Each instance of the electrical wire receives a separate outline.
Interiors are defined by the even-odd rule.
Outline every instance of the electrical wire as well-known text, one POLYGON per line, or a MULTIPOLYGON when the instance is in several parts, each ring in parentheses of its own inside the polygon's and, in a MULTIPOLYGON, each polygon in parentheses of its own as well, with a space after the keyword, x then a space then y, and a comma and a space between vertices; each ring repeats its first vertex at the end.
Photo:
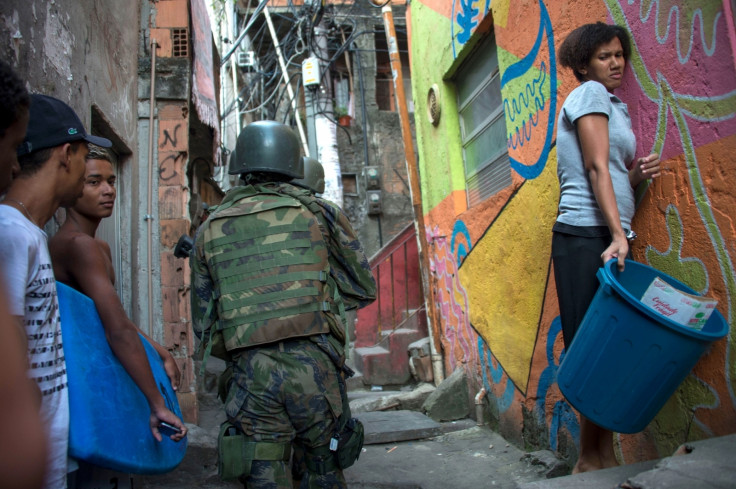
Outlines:
MULTIPOLYGON (((348 54, 355 56, 368 51, 385 53, 388 49, 357 49, 354 43, 359 36, 384 34, 383 29, 371 29, 359 30, 359 19, 374 19, 374 26, 382 25, 382 16, 375 11, 389 2, 379 4, 372 1, 345 1, 328 5, 321 2, 317 10, 309 5, 295 5, 293 0, 287 0, 285 7, 271 13, 277 21, 277 36, 288 68, 300 68, 289 76, 289 83, 293 82, 294 78, 301 75, 301 63, 307 56, 313 56, 320 60, 320 77, 330 91, 332 81, 331 74, 340 66, 338 62, 348 54), (320 34, 326 39, 326 50, 317 49, 317 39, 320 34), (315 27, 326 29, 324 33, 315 32, 315 27), (346 38, 334 34, 343 30, 346 38)), ((256 53, 256 68, 248 73, 247 81, 238 94, 223 111, 222 117, 227 118, 236 108, 241 115, 263 110, 275 116, 284 102, 284 85, 274 46, 265 32, 265 23, 260 18, 263 1, 255 9, 246 11, 240 18, 241 31, 230 53, 243 42, 247 42, 248 49, 256 53), (252 30, 247 36, 242 35, 245 28, 252 30)), ((337 125, 331 113, 330 98, 318 97, 318 106, 314 112, 325 117, 337 125)), ((294 99, 301 95, 304 89, 300 79, 294 99)), ((288 97, 289 108, 284 115, 284 120, 290 117, 292 99, 288 97)), ((398 24, 397 34, 405 34, 406 30, 398 24)), ((293 117, 299 117, 298 112, 305 107, 298 105, 293 117)))

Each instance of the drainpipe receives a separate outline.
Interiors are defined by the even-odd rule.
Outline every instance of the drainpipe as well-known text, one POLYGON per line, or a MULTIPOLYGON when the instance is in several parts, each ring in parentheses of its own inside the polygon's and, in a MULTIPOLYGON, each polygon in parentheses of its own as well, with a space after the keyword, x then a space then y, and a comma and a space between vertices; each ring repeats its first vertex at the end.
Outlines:
POLYGON ((484 387, 475 395, 476 417, 477 426, 484 426, 483 415, 483 408, 482 403, 484 398, 486 394, 486 390, 484 387))
POLYGON ((153 223, 152 194, 154 159, 153 143, 154 139, 155 88, 156 64, 156 50, 159 47, 155 39, 151 39, 151 66, 150 89, 149 129, 148 148, 148 165, 149 169, 148 180, 147 205, 147 214, 144 216, 147 223, 147 270, 148 292, 148 336, 153 338, 153 286, 152 257, 152 227, 153 223))
POLYGON ((391 6, 388 4, 382 8, 383 17, 393 77, 397 107, 400 117, 400 124, 404 145, 410 191, 412 200, 421 266, 421 271, 425 301, 429 325, 428 331, 430 339, 432 365, 435 385, 439 385, 444 379, 443 359, 441 354, 440 333, 430 276, 430 270, 429 249, 426 234, 423 214, 421 192, 417 165, 405 97, 402 71, 391 6))

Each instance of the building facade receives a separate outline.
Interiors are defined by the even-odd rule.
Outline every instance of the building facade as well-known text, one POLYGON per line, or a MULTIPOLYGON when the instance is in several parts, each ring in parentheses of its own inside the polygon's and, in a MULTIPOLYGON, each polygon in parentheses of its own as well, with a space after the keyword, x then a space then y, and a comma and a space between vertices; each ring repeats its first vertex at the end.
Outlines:
POLYGON ((486 413, 502 435, 524 447, 549 448, 572 460, 578 452, 579 418, 557 388, 556 375, 563 349, 550 251, 559 194, 556 170, 555 122, 564 99, 578 84, 571 72, 558 66, 555 52, 570 31, 582 24, 599 21, 623 25, 631 32, 633 53, 618 96, 628 104, 640 156, 659 151, 664 169, 661 177, 637 192, 638 208, 633 227, 638 235, 631 248, 632 258, 656 268, 719 301, 718 308, 732 328, 729 336, 714 343, 654 420, 639 434, 615 436, 619 460, 626 463, 670 455, 679 443, 736 432, 736 272, 733 263, 736 246, 736 232, 731 217, 736 210, 733 197, 736 142, 736 38, 732 1, 630 2, 615 0, 526 1, 418 0, 411 3, 408 18, 419 159, 427 237, 433 266, 431 278, 438 319, 433 331, 441 337, 446 372, 463 367, 470 378, 469 404, 484 387, 486 413))

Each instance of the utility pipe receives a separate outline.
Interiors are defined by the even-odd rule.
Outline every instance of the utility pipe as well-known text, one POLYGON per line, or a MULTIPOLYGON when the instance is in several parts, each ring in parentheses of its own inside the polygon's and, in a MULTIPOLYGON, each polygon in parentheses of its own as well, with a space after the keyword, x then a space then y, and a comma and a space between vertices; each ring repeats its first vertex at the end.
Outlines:
POLYGON ((148 294, 148 336, 153 339, 153 287, 152 258, 152 227, 153 223, 152 194, 154 159, 153 143, 154 137, 155 92, 156 60, 156 50, 159 47, 155 39, 151 39, 151 65, 150 88, 149 128, 148 149, 148 171, 147 213, 145 219, 147 222, 147 272, 148 294))
MULTIPOLYGON (((231 71, 233 87, 233 95, 236 106, 235 122, 236 130, 235 136, 237 140, 241 128, 240 113, 240 105, 238 100, 239 96, 238 81, 238 72, 237 59, 234 57, 231 58, 231 71)), ((233 9, 228 9, 227 13, 228 21, 228 26, 230 33, 235 32, 236 23, 237 23, 233 9)), ((225 134, 223 129, 222 134, 225 134)))
POLYGON ((405 96, 401 63, 393 18, 391 5, 387 4, 382 9, 384 23, 396 97, 397 108, 400 118, 400 124, 404 146, 411 198, 413 207, 420 259, 423 289, 429 324, 428 332, 430 337, 431 356, 435 385, 439 385, 444 379, 443 359, 441 354, 440 333, 431 281, 429 274, 430 267, 429 250, 425 229, 419 176, 405 96))
MULTIPOLYGON (((353 94, 354 87, 353 86, 354 82, 351 68, 350 64, 349 49, 346 49, 344 53, 345 60, 346 64, 346 68, 348 73, 349 87, 349 95, 353 94)), ((346 40, 343 28, 341 26, 340 29, 341 37, 343 45, 345 44, 346 40)))
POLYGON ((487 391, 484 387, 476 394, 475 398, 476 414, 476 418, 477 426, 484 426, 483 415, 483 407, 482 405, 483 399, 486 395, 487 391))
POLYGON ((287 92, 291 100, 291 104, 294 111, 297 126, 306 157, 310 156, 309 148, 301 120, 297 110, 297 102, 292 88, 290 83, 286 65, 282 53, 279 42, 270 14, 268 7, 264 6, 263 10, 276 51, 278 60, 282 71, 282 75, 287 88, 287 92))

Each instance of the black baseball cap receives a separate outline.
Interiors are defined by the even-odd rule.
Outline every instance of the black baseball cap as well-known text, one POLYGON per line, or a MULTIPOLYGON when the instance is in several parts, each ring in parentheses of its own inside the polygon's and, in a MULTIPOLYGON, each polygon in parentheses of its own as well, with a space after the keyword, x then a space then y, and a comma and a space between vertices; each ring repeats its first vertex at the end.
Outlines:
POLYGON ((81 121, 73 109, 68 105, 60 100, 53 97, 39 94, 31 94, 29 112, 30 116, 25 139, 22 144, 18 147, 17 154, 21 156, 41 149, 55 147, 66 143, 83 140, 105 148, 111 147, 112 143, 108 139, 87 134, 81 121))

